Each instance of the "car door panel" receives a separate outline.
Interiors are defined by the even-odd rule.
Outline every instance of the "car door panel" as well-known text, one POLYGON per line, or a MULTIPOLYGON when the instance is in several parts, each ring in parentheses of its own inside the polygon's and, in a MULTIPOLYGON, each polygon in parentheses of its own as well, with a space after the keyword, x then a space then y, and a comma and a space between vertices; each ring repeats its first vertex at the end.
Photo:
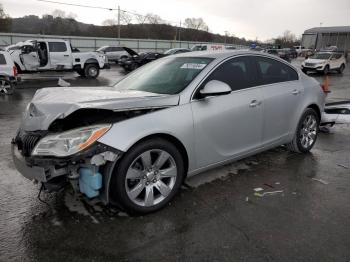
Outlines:
POLYGON ((230 86, 233 91, 229 94, 199 99, 195 96, 197 99, 192 102, 192 110, 194 122, 195 142, 195 147, 197 158, 197 162, 199 168, 227 160, 255 149, 261 146, 262 118, 262 94, 260 88, 254 86, 256 77, 256 71, 249 57, 242 56, 227 60, 217 67, 205 80, 201 86, 202 89, 210 80, 220 81, 230 86))
POLYGON ((267 57, 256 57, 255 59, 259 77, 258 81, 262 84, 261 88, 263 100, 263 118, 264 120, 262 128, 262 142, 263 146, 267 146, 276 142, 281 141, 288 137, 293 130, 290 119, 293 119, 300 105, 301 98, 299 97, 303 95, 303 88, 298 79, 298 75, 296 71, 284 63, 267 57))
POLYGON ((60 69, 58 70, 65 69, 71 69, 72 67, 72 60, 71 51, 70 49, 65 42, 48 42, 49 48, 49 53, 51 65, 51 69, 60 69))
POLYGON ((260 88, 252 88, 217 97, 206 98, 202 100, 192 102, 192 109, 194 122, 195 142, 195 149, 197 157, 197 163, 200 168, 207 165, 227 160, 237 155, 246 153, 260 146, 261 142, 262 110, 261 106, 250 106, 252 101, 261 99, 261 92, 260 88))

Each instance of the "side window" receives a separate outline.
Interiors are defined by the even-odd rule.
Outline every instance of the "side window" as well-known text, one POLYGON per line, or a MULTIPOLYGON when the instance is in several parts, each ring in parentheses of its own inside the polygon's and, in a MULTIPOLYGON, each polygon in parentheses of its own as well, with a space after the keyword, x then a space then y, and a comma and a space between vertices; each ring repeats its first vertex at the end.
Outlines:
POLYGON ((49 42, 49 51, 52 52, 66 52, 67 50, 66 43, 64 42, 49 42))
POLYGON ((212 80, 218 80, 223 82, 229 85, 233 91, 248 88, 256 85, 255 78, 255 71, 252 65, 251 61, 249 57, 238 57, 225 62, 215 69, 215 71, 206 79, 204 84, 212 80))
POLYGON ((202 46, 201 50, 204 51, 208 50, 207 49, 207 46, 202 46))
POLYGON ((259 84, 262 85, 277 83, 282 82, 298 80, 298 75, 296 71, 289 66, 281 62, 277 61, 273 59, 261 57, 255 57, 256 60, 258 72, 260 77, 259 78, 259 84))
POLYGON ((0 65, 6 65, 7 64, 6 61, 5 56, 2 54, 0 54, 0 65))

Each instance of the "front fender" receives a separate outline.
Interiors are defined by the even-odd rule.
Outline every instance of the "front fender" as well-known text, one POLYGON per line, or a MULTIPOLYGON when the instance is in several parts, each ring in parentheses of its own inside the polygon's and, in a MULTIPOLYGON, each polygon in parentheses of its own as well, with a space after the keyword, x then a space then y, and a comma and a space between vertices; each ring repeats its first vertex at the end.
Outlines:
POLYGON ((195 168, 194 145, 194 140, 193 121, 191 108, 189 104, 185 104, 155 111, 151 113, 146 114, 115 123, 109 131, 102 137, 98 141, 121 151, 126 152, 136 143, 146 137, 156 134, 165 134, 170 135, 178 139, 185 147, 189 160, 189 171, 195 168))

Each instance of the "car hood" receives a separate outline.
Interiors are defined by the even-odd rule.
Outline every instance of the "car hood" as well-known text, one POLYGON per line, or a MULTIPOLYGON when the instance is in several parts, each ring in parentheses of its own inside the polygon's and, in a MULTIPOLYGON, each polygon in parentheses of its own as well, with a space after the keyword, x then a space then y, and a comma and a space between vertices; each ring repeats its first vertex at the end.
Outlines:
POLYGON ((164 95, 133 90, 116 91, 113 87, 71 87, 67 88, 57 87, 53 88, 44 88, 37 91, 32 100, 28 105, 23 117, 21 125, 21 129, 28 131, 47 130, 52 122, 57 119, 62 119, 66 117, 77 110, 85 108, 94 109, 105 109, 114 111, 135 110, 149 108, 155 108, 175 106, 179 104, 179 95, 164 95))
POLYGON ((313 64, 323 63, 327 61, 328 60, 322 59, 312 59, 310 58, 304 61, 307 63, 315 63, 313 64))

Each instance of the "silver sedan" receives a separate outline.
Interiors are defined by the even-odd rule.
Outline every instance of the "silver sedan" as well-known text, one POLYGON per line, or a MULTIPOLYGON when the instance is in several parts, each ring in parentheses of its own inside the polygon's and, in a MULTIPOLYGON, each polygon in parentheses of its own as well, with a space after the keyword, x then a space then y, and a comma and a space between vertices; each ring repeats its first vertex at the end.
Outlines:
POLYGON ((225 52, 194 52, 162 58, 138 69, 112 87, 94 88, 88 87, 66 88, 50 88, 39 90, 27 108, 17 136, 13 140, 13 157, 15 165, 25 177, 39 181, 48 190, 54 190, 69 183, 77 190, 89 197, 98 197, 105 203, 116 203, 130 213, 148 213, 164 207, 174 196, 185 178, 215 167, 285 144, 290 150, 301 153, 309 152, 316 142, 321 113, 324 105, 325 94, 319 84, 283 60, 271 55, 246 51, 229 51, 225 52))

